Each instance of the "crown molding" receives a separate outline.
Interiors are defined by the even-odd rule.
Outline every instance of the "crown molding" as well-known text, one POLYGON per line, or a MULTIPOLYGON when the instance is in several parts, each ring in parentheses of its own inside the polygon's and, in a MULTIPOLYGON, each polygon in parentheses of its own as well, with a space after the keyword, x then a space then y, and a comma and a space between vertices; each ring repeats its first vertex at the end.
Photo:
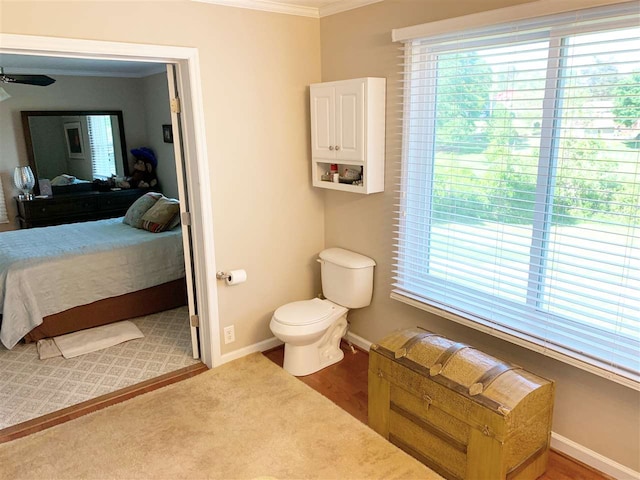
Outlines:
POLYGON ((365 6, 371 4, 380 2, 384 0, 338 0, 318 8, 309 6, 294 5, 286 2, 281 2, 273 0, 190 0, 195 2, 212 4, 278 13, 315 18, 320 18, 365 6))
POLYGON ((191 0, 196 2, 214 4, 233 7, 264 11, 278 13, 316 18, 320 18, 318 8, 294 5, 268 0, 191 0))
POLYGON ((339 0, 319 8, 319 15, 321 18, 346 11, 362 7, 371 4, 378 3, 385 0, 339 0))

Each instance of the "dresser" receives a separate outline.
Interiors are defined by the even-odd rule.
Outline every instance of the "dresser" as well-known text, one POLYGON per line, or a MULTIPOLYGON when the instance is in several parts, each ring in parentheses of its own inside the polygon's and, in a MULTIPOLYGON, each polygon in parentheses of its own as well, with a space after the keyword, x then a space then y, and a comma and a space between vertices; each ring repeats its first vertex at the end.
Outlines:
POLYGON ((69 223, 103 219, 123 216, 134 201, 149 190, 143 189, 129 189, 114 191, 91 191, 66 194, 57 194, 53 197, 28 200, 16 198, 18 209, 18 218, 21 228, 28 228, 48 226, 69 223))

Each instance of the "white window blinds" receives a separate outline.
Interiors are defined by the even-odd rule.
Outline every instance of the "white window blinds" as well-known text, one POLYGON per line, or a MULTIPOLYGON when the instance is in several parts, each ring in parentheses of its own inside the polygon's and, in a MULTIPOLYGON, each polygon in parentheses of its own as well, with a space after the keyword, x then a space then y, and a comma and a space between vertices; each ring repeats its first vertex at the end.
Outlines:
POLYGON ((1 180, 0 181, 0 223, 9 223, 8 215, 7 213, 3 188, 1 180))
POLYGON ((405 42, 403 138, 403 165, 394 298, 436 309, 451 318, 582 367, 635 388, 640 385, 640 33, 637 3, 545 17, 449 35, 405 42))
POLYGON ((94 179, 105 179, 110 177, 116 172, 115 157, 112 130, 111 117, 106 115, 87 116, 88 132, 92 163, 92 173, 94 179))

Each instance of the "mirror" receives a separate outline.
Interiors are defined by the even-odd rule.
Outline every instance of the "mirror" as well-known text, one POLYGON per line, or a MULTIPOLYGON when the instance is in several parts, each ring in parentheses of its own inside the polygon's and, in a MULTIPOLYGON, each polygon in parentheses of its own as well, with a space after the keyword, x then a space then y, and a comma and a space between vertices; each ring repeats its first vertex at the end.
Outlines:
POLYGON ((93 180, 105 180, 114 175, 121 177, 129 176, 129 172, 122 111, 22 111, 22 120, 29 162, 36 177, 36 192, 39 193, 38 180, 49 180, 54 192, 65 192, 92 190, 93 180))

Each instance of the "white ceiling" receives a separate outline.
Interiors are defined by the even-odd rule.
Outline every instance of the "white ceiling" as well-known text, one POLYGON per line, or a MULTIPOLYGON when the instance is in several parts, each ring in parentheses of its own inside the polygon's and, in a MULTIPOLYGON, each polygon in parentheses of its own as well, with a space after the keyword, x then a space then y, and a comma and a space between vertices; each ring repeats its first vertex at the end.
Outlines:
POLYGON ((91 76, 140 78, 166 71, 165 64, 159 63, 101 60, 39 56, 31 55, 17 55, 0 53, 0 67, 4 67, 4 72, 8 74, 41 74, 50 75, 91 76))

